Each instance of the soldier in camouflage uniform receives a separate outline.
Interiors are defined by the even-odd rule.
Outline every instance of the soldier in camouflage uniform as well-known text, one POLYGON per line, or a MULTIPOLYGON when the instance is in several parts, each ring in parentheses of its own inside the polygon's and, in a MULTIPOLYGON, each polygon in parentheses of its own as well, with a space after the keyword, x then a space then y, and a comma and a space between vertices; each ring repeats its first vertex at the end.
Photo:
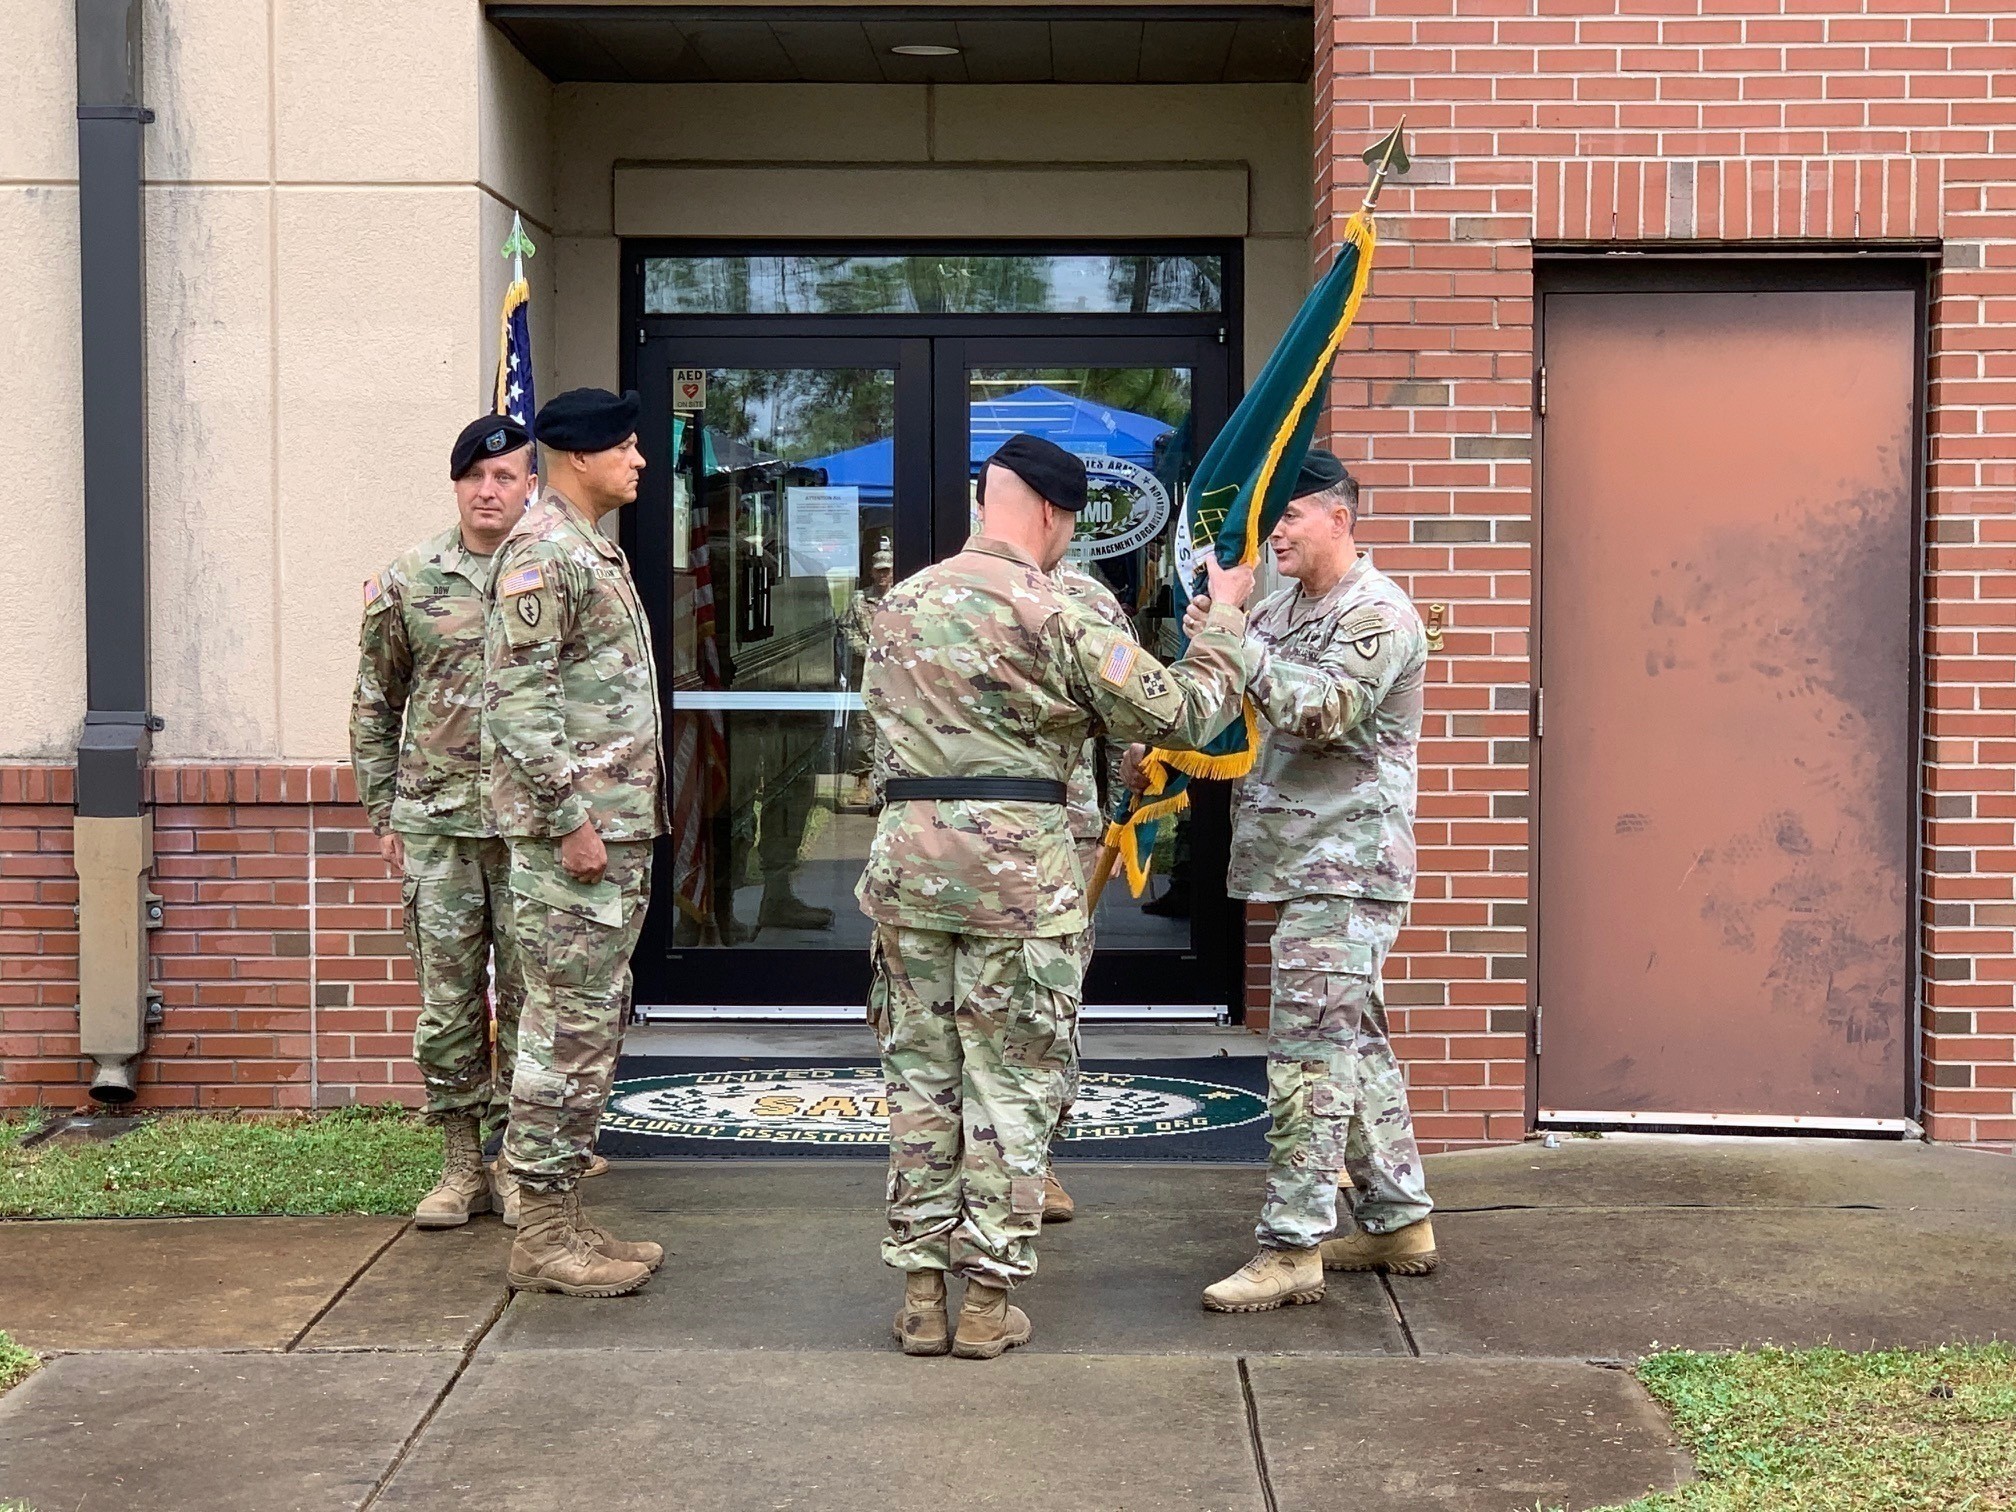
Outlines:
POLYGON ((1059 589, 1051 577, 1085 500, 1084 464, 1051 443, 1018 435, 988 463, 987 535, 890 591, 873 623, 865 697, 886 753, 885 805, 857 895, 876 925, 869 1015, 881 1049, 890 1105, 891 1156, 885 1262, 907 1274, 895 1331, 906 1353, 992 1358, 1032 1336, 1027 1316, 1007 1303, 1008 1289, 1033 1273, 1050 1134, 1076 1076, 1075 1040, 1086 895, 1065 809, 1066 782, 1096 727, 1122 738, 1201 744, 1233 718, 1246 673, 1243 604, 1251 571, 1218 571, 1219 602, 1182 664, 1167 668, 1059 589), (948 1269, 967 1279, 956 1335, 945 1316, 948 1269))
POLYGON ((481 1165, 482 1140, 504 1123, 524 989, 521 963, 508 927, 507 855, 489 814, 480 743, 484 619, 495 551, 523 514, 530 489, 532 456, 524 429, 507 417, 485 416, 464 429, 450 453, 459 524, 405 553, 365 584, 359 667, 351 716, 351 752, 359 793, 386 860, 401 870, 406 938, 422 1000, 413 1047, 426 1091, 425 1112, 444 1128, 443 1178, 419 1203, 414 1217, 419 1228, 451 1228, 504 1203, 481 1165), (493 1062, 489 990, 493 952, 496 965, 496 1054, 493 1062))
MULTIPOLYGON (((839 623, 853 666, 852 685, 858 690, 862 679, 873 615, 892 585, 894 573, 893 553, 885 537, 871 557, 870 578, 853 593, 839 623)), ((849 803, 863 809, 873 804, 874 726, 864 710, 849 715, 847 771, 853 780, 849 803)))
POLYGON ((1334 456, 1317 450, 1299 475, 1294 497, 1269 539, 1278 570, 1295 583, 1260 603, 1248 626, 1253 671, 1246 691, 1269 728, 1254 768, 1235 788, 1230 893, 1277 905, 1269 1036, 1270 1163, 1254 1261, 1203 1293, 1207 1309, 1244 1313, 1321 1300, 1325 1268, 1426 1273, 1436 1263, 1430 1201, 1381 992, 1381 969, 1406 916, 1415 881, 1416 754, 1422 719, 1427 648, 1422 623, 1408 597, 1355 546, 1358 487, 1334 456), (1340 1172, 1349 1175, 1347 1231, 1337 1238, 1340 1172))
POLYGON ((537 415, 534 430, 547 450, 546 487, 498 551, 487 632, 484 735, 492 773, 491 801, 498 829, 508 842, 515 929, 526 963, 527 991, 502 1162, 519 1185, 522 1218, 507 1270, 512 1287, 600 1297, 635 1291, 663 1261, 659 1244, 618 1240, 583 1214, 577 1192, 610 1087, 630 997, 629 963, 648 899, 652 843, 666 828, 659 694, 648 626, 623 553, 597 523, 635 497, 643 461, 636 447, 637 396, 576 389, 551 400, 537 415))

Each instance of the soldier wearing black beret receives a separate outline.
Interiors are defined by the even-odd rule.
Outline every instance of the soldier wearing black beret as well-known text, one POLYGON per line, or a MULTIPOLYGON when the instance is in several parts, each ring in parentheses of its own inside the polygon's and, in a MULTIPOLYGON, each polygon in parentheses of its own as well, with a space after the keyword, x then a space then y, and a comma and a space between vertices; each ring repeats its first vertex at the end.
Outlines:
POLYGON ((657 1242, 620 1240, 585 1217, 576 1190, 592 1159, 595 1134, 610 1087, 630 994, 629 965, 647 902, 652 842, 667 829, 660 698, 648 627, 624 553, 598 522, 635 498, 644 461, 637 445, 639 395, 578 388, 555 397, 537 413, 533 430, 546 451, 543 492, 500 549, 487 626, 484 726, 491 755, 491 811, 509 849, 515 942, 525 962, 527 994, 511 1090, 511 1119, 500 1164, 514 1191, 521 1222, 507 1268, 511 1287, 593 1297, 617 1296, 642 1287, 664 1258, 657 1242))
POLYGON ((480 720, 486 612, 496 552, 523 516, 533 483, 527 431, 512 418, 491 414, 469 422, 451 445, 449 467, 459 518, 455 525, 405 553, 365 582, 359 668, 352 708, 352 757, 360 795, 385 859, 402 874, 407 930, 423 1000, 412 1047, 426 1093, 426 1111, 444 1130, 442 1180, 417 1205, 414 1221, 422 1229, 457 1227, 507 1201, 481 1165, 481 1142, 505 1120, 525 980, 509 928, 508 852, 491 818, 481 756, 480 720), (494 981, 499 1070, 492 1077, 490 991, 494 981))

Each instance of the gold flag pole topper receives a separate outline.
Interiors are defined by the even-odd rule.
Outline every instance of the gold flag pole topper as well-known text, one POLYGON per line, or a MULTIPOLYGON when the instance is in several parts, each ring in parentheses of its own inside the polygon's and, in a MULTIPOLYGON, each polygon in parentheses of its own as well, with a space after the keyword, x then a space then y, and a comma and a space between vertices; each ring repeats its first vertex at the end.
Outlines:
MULTIPOLYGON (((1395 128, 1360 156, 1373 169, 1363 201, 1343 225, 1337 259, 1305 300, 1267 362, 1194 469, 1178 528, 1197 546, 1249 566, 1257 562, 1264 537, 1285 506, 1291 482, 1319 423, 1336 354, 1366 291, 1376 239, 1373 210, 1389 176, 1408 171, 1403 118, 1395 128)), ((1200 752, 1151 751, 1143 763, 1147 792, 1126 795, 1126 814, 1110 823, 1087 889, 1088 914, 1095 910, 1115 867, 1123 864, 1136 897, 1145 890, 1157 823, 1188 805, 1187 784, 1192 777, 1235 778, 1249 771, 1260 740, 1257 713, 1248 700, 1242 717, 1200 752)), ((1178 613, 1195 585, 1176 583, 1178 613)))

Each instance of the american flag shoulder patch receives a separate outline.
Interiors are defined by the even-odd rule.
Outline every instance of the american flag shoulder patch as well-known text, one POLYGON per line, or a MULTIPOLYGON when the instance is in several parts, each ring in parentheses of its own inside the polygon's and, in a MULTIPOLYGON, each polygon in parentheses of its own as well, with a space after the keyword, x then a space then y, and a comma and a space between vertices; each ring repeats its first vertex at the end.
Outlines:
POLYGON ((1116 640, 1103 659, 1100 670, 1100 679, 1115 687, 1124 687, 1140 655, 1140 646, 1125 640, 1116 640))
POLYGON ((533 563, 507 574, 498 584, 499 597, 511 597, 540 590, 545 586, 542 568, 538 563, 533 563))
POLYGON ((380 580, 378 576, 374 574, 365 578, 363 582, 363 603, 366 608, 370 607, 381 595, 382 591, 380 580))

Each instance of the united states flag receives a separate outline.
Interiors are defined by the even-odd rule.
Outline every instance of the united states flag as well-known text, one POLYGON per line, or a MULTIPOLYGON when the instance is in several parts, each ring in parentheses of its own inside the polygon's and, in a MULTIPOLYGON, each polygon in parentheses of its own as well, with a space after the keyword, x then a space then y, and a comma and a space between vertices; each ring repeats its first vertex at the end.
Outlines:
POLYGON ((503 305, 494 412, 508 416, 522 425, 530 438, 537 409, 529 327, 529 285, 524 279, 513 282, 507 291, 503 305))

